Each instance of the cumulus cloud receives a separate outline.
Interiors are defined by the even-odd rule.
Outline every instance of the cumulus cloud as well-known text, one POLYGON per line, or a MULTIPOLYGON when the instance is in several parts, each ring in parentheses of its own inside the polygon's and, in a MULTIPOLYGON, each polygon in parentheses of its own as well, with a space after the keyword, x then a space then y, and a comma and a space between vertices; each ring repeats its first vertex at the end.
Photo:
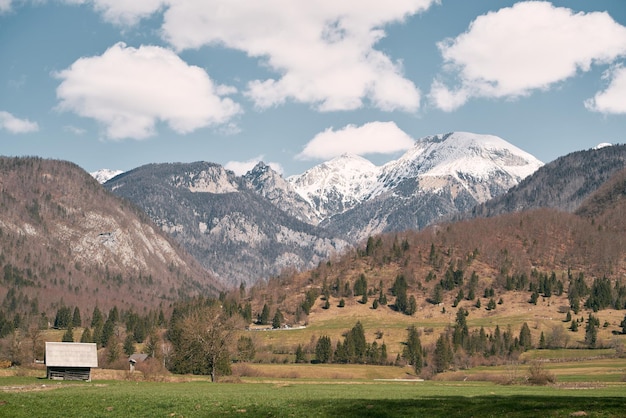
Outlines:
POLYGON ((336 131, 330 128, 318 134, 304 146, 304 150, 295 157, 303 160, 310 159, 330 159, 348 153, 361 155, 370 154, 388 154, 406 150, 414 146, 414 140, 393 122, 372 122, 359 126, 350 124, 341 129, 336 131))
POLYGON ((609 114, 626 114, 626 68, 620 65, 611 69, 604 74, 604 78, 610 80, 609 86, 603 91, 598 93, 592 98, 585 101, 585 106, 588 110, 609 114))
POLYGON ((35 132, 39 130, 38 124, 27 119, 21 119, 16 117, 12 114, 8 112, 4 111, 0 111, 0 128, 8 131, 11 133, 17 134, 35 132))
MULTIPOLYGON (((227 169, 232 171, 236 174, 240 176, 244 175, 251 170, 260 162, 264 160, 264 155, 261 155, 246 161, 229 161, 223 166, 227 169)), ((264 163, 273 169, 273 170, 282 175, 284 171, 282 166, 279 163, 273 162, 264 163)))
POLYGON ((58 108, 63 111, 71 111, 81 116, 94 119, 104 125, 107 138, 120 139, 126 138, 143 139, 154 135, 156 122, 162 121, 178 133, 185 134, 204 127, 225 124, 235 115, 241 112, 240 106, 228 97, 221 97, 220 93, 232 91, 215 85, 204 70, 186 63, 170 50, 155 46, 128 47, 123 43, 117 43, 100 56, 82 58, 54 76, 62 80, 56 91, 59 101, 58 108))
POLYGON ((519 3, 479 17, 472 22, 468 31, 453 39, 448 39, 438 44, 444 60, 444 72, 433 83, 429 97, 436 106, 447 111, 456 109, 472 97, 503 98, 512 98, 529 95, 535 90, 545 90, 557 83, 575 75, 579 71, 588 71, 592 64, 608 64, 626 53, 626 27, 615 22, 607 12, 575 13, 570 9, 555 6, 547 2, 528 1, 519 3), (447 87, 444 76, 451 76, 454 87, 447 87))
POLYGON ((439 0, 395 0, 391 2, 364 0, 357 3, 332 0, 321 0, 313 2, 295 2, 291 0, 211 0, 199 1, 177 0, 143 0, 136 2, 117 0, 91 0, 97 10, 101 10, 106 18, 114 22, 131 22, 163 9, 162 37, 178 51, 210 45, 219 45, 242 51, 257 59, 277 74, 276 78, 249 81, 246 94, 260 109, 276 106, 289 101, 309 104, 322 111, 358 109, 366 104, 388 111, 399 110, 413 112, 419 108, 421 94, 415 84, 403 76, 402 65, 375 48, 376 43, 385 36, 384 25, 402 21, 407 17, 426 10, 439 0))
POLYGON ((12 0, 0 0, 0 14, 3 14, 8 12, 12 10, 12 0))

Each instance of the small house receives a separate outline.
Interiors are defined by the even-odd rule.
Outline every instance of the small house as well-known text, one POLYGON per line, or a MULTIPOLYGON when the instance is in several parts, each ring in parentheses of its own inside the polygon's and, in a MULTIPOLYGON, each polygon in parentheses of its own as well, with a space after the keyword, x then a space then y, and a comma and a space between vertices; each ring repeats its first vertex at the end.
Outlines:
POLYGON ((130 370, 131 373, 135 371, 135 364, 143 362, 148 358, 148 354, 142 353, 136 353, 129 356, 129 360, 130 370))
POLYGON ((45 349, 45 361, 48 379, 63 380, 80 380, 91 381, 91 368, 98 368, 97 345, 93 343, 50 342, 49 342, 46 342, 45 349))

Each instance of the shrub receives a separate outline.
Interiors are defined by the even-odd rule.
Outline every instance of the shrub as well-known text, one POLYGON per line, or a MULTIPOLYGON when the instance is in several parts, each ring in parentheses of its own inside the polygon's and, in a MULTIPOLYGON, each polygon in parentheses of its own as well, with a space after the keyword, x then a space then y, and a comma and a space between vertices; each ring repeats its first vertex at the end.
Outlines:
POLYGON ((544 368, 543 362, 537 361, 533 361, 530 365, 528 372, 528 382, 535 385, 546 385, 549 383, 556 383, 556 376, 544 368))
POLYGON ((142 372, 145 380, 152 381, 163 381, 169 373, 160 360, 152 357, 150 357, 144 361, 136 363, 136 370, 142 372))

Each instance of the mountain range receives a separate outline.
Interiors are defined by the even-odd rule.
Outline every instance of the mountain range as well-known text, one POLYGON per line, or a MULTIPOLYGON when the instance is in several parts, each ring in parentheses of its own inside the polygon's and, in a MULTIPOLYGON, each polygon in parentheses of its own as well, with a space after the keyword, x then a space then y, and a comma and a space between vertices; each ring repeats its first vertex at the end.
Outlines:
MULTIPOLYGON (((520 270, 541 264, 547 269, 593 262, 598 272, 621 270, 622 208, 626 159, 626 146, 620 145, 571 153, 545 165, 497 137, 460 133, 422 138, 402 157, 379 168, 359 157, 346 155, 320 165, 300 175, 285 179, 262 162, 241 177, 215 163, 151 164, 114 176, 103 186, 73 163, 35 158, 0 158, 0 267, 3 273, 0 295, 2 306, 10 311, 43 312, 65 304, 107 308, 118 304, 126 309, 150 308, 196 294, 213 294, 244 281, 248 284, 271 277, 287 277, 296 269, 322 268, 347 263, 357 243, 378 233, 417 230, 443 220, 479 217, 481 222, 448 224, 445 231, 455 231, 456 239, 485 254, 485 263, 500 262, 498 238, 490 242, 490 234, 519 239, 503 261, 520 259, 520 270), (496 215, 549 207, 557 210, 534 215, 504 218, 496 215), (508 221, 510 232, 502 229, 508 221)), ((438 245, 444 252, 446 238, 443 234, 438 245)), ((394 243, 394 233, 382 237, 394 243)))
POLYGON ((382 166, 376 166, 364 158, 352 155, 344 155, 314 167, 302 174, 285 179, 265 164, 260 163, 251 171, 240 177, 216 164, 201 162, 186 164, 150 164, 116 176, 105 183, 106 188, 138 205, 152 220, 190 252, 205 268, 218 276, 226 284, 250 283, 279 274, 289 268, 310 268, 372 235, 388 232, 422 228, 444 217, 470 210, 475 206, 503 193, 542 166, 540 161, 498 137, 457 132, 421 138, 401 157, 382 166))

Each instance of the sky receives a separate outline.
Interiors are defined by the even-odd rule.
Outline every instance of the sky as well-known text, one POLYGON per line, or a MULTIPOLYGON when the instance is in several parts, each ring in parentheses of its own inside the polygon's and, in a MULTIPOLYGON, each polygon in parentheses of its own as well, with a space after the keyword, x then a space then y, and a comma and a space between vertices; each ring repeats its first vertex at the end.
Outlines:
POLYGON ((399 157, 420 137, 456 131, 497 135, 546 163, 574 151, 592 148, 601 143, 626 143, 626 2, 615 0, 524 1, 410 0, 315 0, 0 0, 0 156, 35 156, 72 161, 90 172, 103 168, 126 171, 148 163, 208 161, 221 164, 241 175, 262 160, 286 176, 299 174, 317 164, 346 153, 359 154, 378 165, 399 157))

